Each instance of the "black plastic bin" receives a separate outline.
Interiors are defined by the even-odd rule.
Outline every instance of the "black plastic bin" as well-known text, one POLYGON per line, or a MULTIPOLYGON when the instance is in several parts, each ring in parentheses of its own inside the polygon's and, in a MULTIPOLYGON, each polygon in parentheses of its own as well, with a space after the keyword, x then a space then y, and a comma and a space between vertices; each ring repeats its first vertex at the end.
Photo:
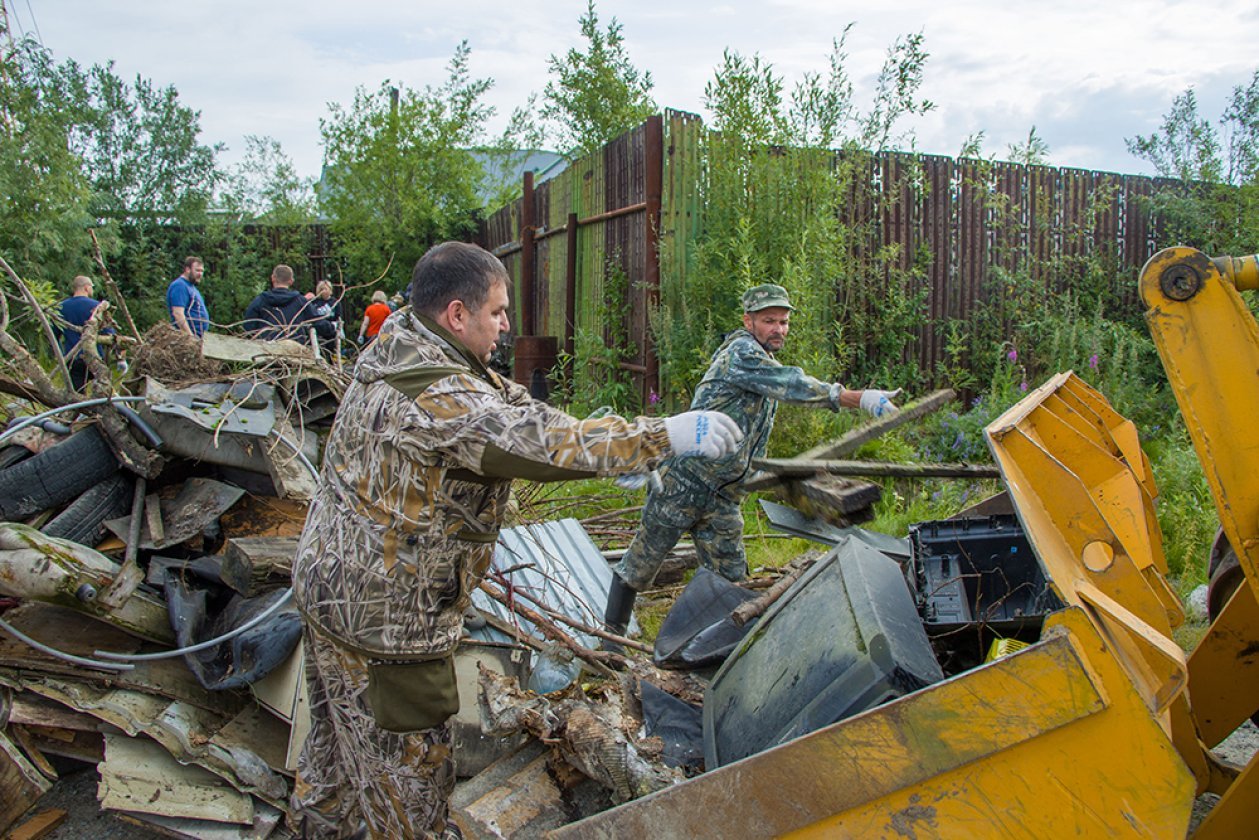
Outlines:
POLYGON ((858 539, 845 538, 774 603, 710 682, 703 707, 705 759, 708 769, 727 764, 816 730, 943 679, 900 565, 858 539))

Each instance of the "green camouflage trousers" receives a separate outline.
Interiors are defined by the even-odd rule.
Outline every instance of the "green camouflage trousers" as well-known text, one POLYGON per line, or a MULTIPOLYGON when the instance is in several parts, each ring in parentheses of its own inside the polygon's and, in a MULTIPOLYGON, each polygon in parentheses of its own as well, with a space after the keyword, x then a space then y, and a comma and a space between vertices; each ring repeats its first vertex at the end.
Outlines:
POLYGON ((743 542, 743 519, 739 505, 728 497, 681 474, 675 468, 661 472, 662 491, 650 490, 647 497, 640 526, 624 556, 614 568, 615 573, 634 590, 642 591, 650 587, 664 560, 684 533, 691 532, 700 564, 731 581, 743 580, 747 573, 747 562, 743 542))
POLYGON ((449 720, 437 727, 406 733, 389 732, 378 727, 367 699, 369 658, 337 645, 307 629, 304 634, 306 676, 310 697, 311 728, 299 757, 293 800, 293 829, 304 838, 348 838, 365 829, 372 838, 461 838, 459 831, 448 819, 448 800, 454 788, 453 735, 449 720))

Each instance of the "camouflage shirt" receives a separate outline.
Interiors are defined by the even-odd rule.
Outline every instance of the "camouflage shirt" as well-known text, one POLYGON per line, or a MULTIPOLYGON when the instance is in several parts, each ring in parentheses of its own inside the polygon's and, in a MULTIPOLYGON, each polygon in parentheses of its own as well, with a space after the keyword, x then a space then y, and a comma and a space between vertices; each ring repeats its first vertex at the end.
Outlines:
POLYGON ((293 571, 296 604, 316 631, 374 657, 415 658, 450 650, 460 636, 463 610, 489 565, 514 477, 549 480, 636 471, 654 465, 670 451, 663 419, 606 417, 580 421, 530 397, 525 389, 491 372, 435 323, 404 308, 387 319, 376 341, 361 356, 328 439, 319 483, 299 545, 293 571))
POLYGON ((744 433, 743 442, 735 452, 725 458, 712 460, 694 458, 670 459, 670 469, 702 486, 714 488, 731 496, 738 496, 736 484, 751 472, 751 460, 764 456, 779 401, 838 410, 838 404, 832 397, 832 386, 807 374, 799 367, 781 365, 746 329, 738 329, 729 335, 715 354, 692 399, 691 408, 722 411, 736 421, 744 433))

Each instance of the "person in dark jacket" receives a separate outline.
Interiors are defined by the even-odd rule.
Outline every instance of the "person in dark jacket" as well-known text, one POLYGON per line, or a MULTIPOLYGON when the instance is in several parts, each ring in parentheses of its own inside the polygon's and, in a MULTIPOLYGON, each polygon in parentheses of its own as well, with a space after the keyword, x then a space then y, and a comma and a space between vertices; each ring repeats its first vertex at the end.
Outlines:
POLYGON ((270 277, 271 288, 253 299, 245 311, 244 329, 253 337, 264 340, 274 340, 288 338, 304 343, 308 342, 307 329, 315 318, 309 307, 309 302, 302 294, 293 289, 294 275, 291 267, 282 264, 276 266, 270 277))
MULTIPOLYGON (((75 391, 82 392, 88 377, 88 368, 78 348, 82 329, 101 302, 94 297, 94 284, 90 277, 79 275, 72 280, 72 295, 59 303, 59 312, 66 325, 58 328, 62 355, 67 361, 72 386, 75 391)), ((100 329, 100 334, 113 334, 114 330, 108 327, 100 329)))

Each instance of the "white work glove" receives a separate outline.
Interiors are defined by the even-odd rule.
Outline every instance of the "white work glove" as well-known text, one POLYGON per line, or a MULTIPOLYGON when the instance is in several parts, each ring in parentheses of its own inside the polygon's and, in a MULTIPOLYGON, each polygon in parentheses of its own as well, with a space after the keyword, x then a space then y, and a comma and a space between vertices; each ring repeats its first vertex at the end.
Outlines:
POLYGON ((743 433, 730 417, 721 412, 713 411, 689 411, 665 419, 665 426, 674 455, 682 456, 696 456, 708 458, 721 458, 733 452, 743 437, 743 433))
POLYGON ((892 416, 900 411, 892 401, 900 396, 902 389, 897 389, 893 391, 888 391, 873 389, 864 389, 859 404, 861 409, 876 417, 892 416))
POLYGON ((614 484, 622 489, 634 491, 640 489, 646 484, 648 477, 648 473, 629 473, 617 476, 614 480, 614 484))

